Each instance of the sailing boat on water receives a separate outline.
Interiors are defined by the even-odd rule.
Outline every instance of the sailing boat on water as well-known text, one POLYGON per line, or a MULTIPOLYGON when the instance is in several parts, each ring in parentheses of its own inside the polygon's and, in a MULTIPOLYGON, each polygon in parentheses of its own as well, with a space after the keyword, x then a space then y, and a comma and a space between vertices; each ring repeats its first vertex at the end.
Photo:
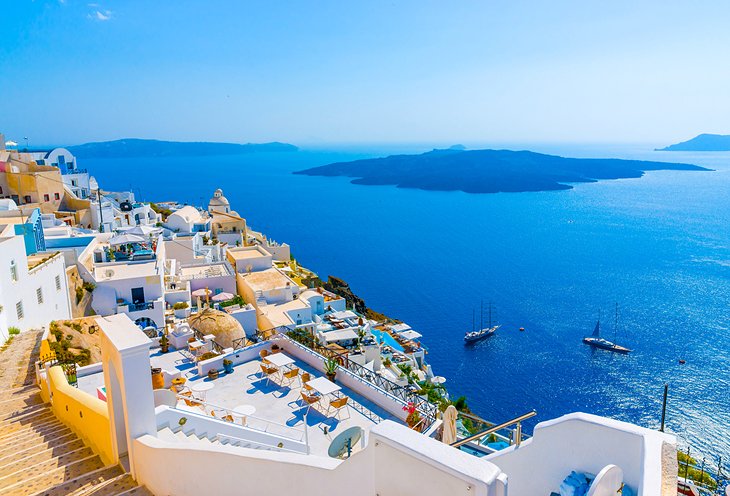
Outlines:
MULTIPOLYGON (((631 352, 631 349, 621 346, 600 336, 600 318, 597 322, 593 332, 591 336, 584 337, 582 341, 592 347, 625 354, 631 352)), ((618 304, 616 304, 614 331, 614 341, 618 326, 618 304)))
POLYGON ((476 342, 486 338, 494 334, 500 326, 498 325, 492 325, 492 303, 489 304, 489 322, 487 327, 483 327, 483 301, 480 307, 480 326, 479 330, 474 330, 474 315, 473 318, 473 322, 472 331, 465 334, 464 339, 465 343, 468 344, 476 342))

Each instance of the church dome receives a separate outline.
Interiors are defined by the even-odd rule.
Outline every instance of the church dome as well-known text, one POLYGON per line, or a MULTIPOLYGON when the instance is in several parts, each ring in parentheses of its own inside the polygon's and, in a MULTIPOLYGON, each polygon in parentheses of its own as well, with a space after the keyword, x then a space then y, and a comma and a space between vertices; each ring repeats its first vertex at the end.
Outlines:
POLYGON ((190 317, 188 321, 190 327, 200 332, 205 335, 210 334, 215 336, 214 340, 219 344, 225 348, 233 347, 233 341, 245 337, 245 332, 240 324, 235 318, 224 312, 209 308, 207 308, 190 317))
POLYGON ((220 188, 215 191, 208 205, 215 206, 230 206, 230 204, 226 197, 222 195, 224 194, 220 188))

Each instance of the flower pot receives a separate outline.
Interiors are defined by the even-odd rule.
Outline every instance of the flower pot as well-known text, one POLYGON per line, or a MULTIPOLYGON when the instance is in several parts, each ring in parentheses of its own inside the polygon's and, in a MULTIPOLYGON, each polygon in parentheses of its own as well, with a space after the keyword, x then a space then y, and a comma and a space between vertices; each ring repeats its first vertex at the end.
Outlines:
POLYGON ((161 368, 151 368, 152 381, 153 389, 160 389, 164 388, 164 377, 161 368))
POLYGON ((208 373, 208 378, 212 380, 214 380, 218 378, 219 374, 218 370, 216 369, 211 369, 208 373))
POLYGON ((233 373, 233 364, 231 363, 225 363, 223 364, 226 375, 227 374, 229 374, 233 373))
POLYGON ((335 379, 336 373, 326 373, 326 376, 328 380, 334 383, 335 381, 335 379))

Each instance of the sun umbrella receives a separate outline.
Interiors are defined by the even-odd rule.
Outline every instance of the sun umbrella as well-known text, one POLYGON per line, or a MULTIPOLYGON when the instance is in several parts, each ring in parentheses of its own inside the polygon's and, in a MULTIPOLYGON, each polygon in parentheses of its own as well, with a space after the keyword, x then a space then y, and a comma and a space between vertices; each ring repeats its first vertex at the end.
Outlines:
POLYGON ((201 288, 192 292, 192 296, 197 297, 206 297, 207 295, 212 293, 209 289, 205 288, 201 288))
POLYGON ((437 384, 442 384, 446 382, 446 378, 442 376, 436 376, 431 379, 431 381, 432 383, 437 384))
POLYGON ((109 239, 109 245, 119 245, 133 243, 140 243, 146 241, 143 237, 136 235, 132 234, 128 234, 124 233, 126 234, 121 234, 113 237, 109 239))
POLYGON ((212 297, 212 301, 219 302, 227 301, 233 299, 234 295, 230 293, 224 292, 222 292, 212 297))
POLYGON ((456 422, 458 413, 456 409, 453 405, 449 405, 446 409, 443 415, 443 421, 442 442, 449 445, 457 441, 456 422))

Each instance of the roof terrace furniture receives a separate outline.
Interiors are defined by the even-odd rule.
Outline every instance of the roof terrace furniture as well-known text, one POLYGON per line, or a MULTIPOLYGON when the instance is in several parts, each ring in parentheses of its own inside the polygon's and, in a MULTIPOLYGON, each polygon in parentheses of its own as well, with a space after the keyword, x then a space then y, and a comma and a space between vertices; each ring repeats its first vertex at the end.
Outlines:
POLYGON ((241 425, 245 426, 247 421, 247 417, 254 414, 256 412, 256 408, 252 405, 237 405, 231 412, 234 418, 241 418, 241 425))
POLYGON ((325 377, 320 377, 307 382, 307 386, 308 385, 323 396, 325 396, 341 390, 340 386, 330 381, 325 377))
POLYGON ((215 386, 215 384, 211 382, 201 382, 194 385, 190 388, 193 394, 193 398, 204 402, 206 398, 208 391, 212 390, 215 386))
POLYGON ((295 361, 290 357, 283 353, 276 353, 270 355, 266 357, 266 361, 271 364, 277 367, 281 368, 295 363, 295 361))
POLYGON ((287 386, 296 382, 299 376, 299 368, 294 367, 282 373, 282 381, 281 386, 287 386))
POLYGON ((342 419, 339 416, 342 411, 347 411, 347 418, 350 419, 350 414, 348 405, 349 397, 343 395, 342 397, 331 400, 328 407, 327 412, 328 417, 330 412, 334 412, 334 417, 342 419))
POLYGON ((260 365, 260 367, 264 377, 266 378, 267 384, 271 382, 271 378, 277 374, 279 370, 276 366, 272 366, 262 362, 260 365))
POLYGON ((308 392, 303 389, 300 393, 303 402, 307 410, 306 413, 308 413, 311 408, 315 405, 319 403, 322 397, 319 393, 315 392, 308 392))

